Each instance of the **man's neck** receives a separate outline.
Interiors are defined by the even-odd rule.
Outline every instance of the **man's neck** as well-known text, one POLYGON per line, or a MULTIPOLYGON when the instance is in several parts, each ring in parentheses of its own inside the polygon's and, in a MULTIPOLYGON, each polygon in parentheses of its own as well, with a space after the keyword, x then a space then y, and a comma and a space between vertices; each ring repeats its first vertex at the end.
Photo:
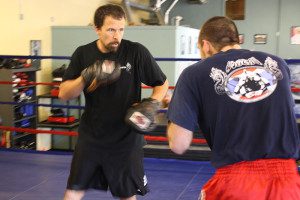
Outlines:
POLYGON ((232 45, 225 46, 219 51, 225 52, 231 49, 241 49, 240 45, 239 44, 236 44, 232 45))
POLYGON ((103 53, 108 53, 108 50, 101 44, 100 40, 97 40, 97 46, 100 52, 103 53))

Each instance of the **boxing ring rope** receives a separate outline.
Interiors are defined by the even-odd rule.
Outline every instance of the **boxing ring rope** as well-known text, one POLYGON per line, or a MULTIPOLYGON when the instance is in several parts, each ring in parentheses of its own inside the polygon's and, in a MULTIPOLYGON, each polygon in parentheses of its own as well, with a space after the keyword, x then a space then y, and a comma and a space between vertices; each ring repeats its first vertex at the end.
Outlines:
MULTIPOLYGON (((37 59, 41 60, 46 59, 50 59, 65 60, 69 60, 72 58, 69 56, 40 56, 22 55, 0 55, 0 58, 11 58, 28 59, 33 59, 31 60, 37 59)), ((202 59, 198 58, 158 58, 160 57, 154 59, 157 61, 199 61, 202 59)), ((298 64, 300 63, 300 59, 284 59, 287 63, 288 64, 298 64)))
POLYGON ((0 126, 0 130, 12 131, 21 132, 25 132, 35 134, 50 134, 57 135, 74 136, 78 136, 78 133, 73 131, 62 131, 50 130, 38 129, 22 128, 6 126, 0 126))
MULTIPOLYGON (((0 126, 0 130, 7 131, 24 132, 34 134, 50 134, 57 135, 74 136, 78 136, 78 133, 73 131, 66 131, 48 130, 40 129, 24 128, 4 126, 0 126)), ((84 109, 84 106, 67 105, 55 104, 44 104, 25 102, 10 102, 0 101, 0 104, 15 105, 30 105, 34 106, 63 108, 76 109, 84 109)), ((45 59, 54 59, 67 60, 71 57, 61 56, 35 56, 13 55, 0 55, 0 58, 9 59, 15 58, 24 59, 33 59, 31 60, 38 59, 40 60, 45 59)), ((198 61, 201 59, 189 58, 155 58, 156 61, 198 61)), ((167 137, 161 136, 144 135, 145 140, 148 141, 166 142, 168 141, 167 137)), ((53 86, 57 86, 61 84, 58 82, 38 82, 28 81, 23 84, 30 85, 38 85, 53 86)), ((192 144, 207 144, 205 139, 194 138, 192 141, 192 144)), ((300 64, 300 59, 288 59, 284 60, 289 64, 300 64)), ((16 82, 6 81, 0 81, 0 85, 3 84, 16 84, 16 82)), ((300 88, 294 88, 291 88, 292 92, 300 92, 300 88)), ((150 89, 153 87, 143 85, 141 89, 150 89)), ((169 86, 169 89, 175 89, 175 86, 169 86)), ((160 112, 166 111, 165 109, 160 112)))
MULTIPOLYGON (((33 134, 51 134, 56 135, 73 136, 78 136, 78 133, 73 131, 61 131, 51 130, 37 129, 23 128, 4 126, 0 126, 0 130, 12 131, 21 132, 25 132, 33 134)), ((155 141, 164 142, 168 141, 166 137, 159 136, 155 136, 145 135, 144 138, 148 141, 155 141)), ((192 141, 192 143, 197 144, 206 144, 206 140, 204 139, 200 139, 194 138, 192 141)))
MULTIPOLYGON (((42 85, 53 86, 57 86, 61 84, 58 82, 50 82, 52 83, 48 82, 35 82, 29 81, 31 82, 20 82, 27 85, 42 85)), ((0 84, 16 84, 16 82, 6 81, 0 81, 0 84)))
POLYGON ((32 103, 24 102, 20 103, 16 102, 8 102, 0 101, 0 104, 16 105, 21 105, 19 106, 28 105, 36 106, 47 107, 52 107, 63 108, 78 109, 84 109, 84 106, 67 105, 55 104, 42 104, 32 103))
MULTIPOLYGON (((71 59, 71 57, 65 56, 41 56, 19 55, 0 55, 0 58, 13 58, 26 59, 30 59, 34 60, 37 59, 39 60, 48 59, 67 60, 69 60, 71 59)), ((156 61, 198 61, 202 59, 196 58, 155 58, 156 61)))

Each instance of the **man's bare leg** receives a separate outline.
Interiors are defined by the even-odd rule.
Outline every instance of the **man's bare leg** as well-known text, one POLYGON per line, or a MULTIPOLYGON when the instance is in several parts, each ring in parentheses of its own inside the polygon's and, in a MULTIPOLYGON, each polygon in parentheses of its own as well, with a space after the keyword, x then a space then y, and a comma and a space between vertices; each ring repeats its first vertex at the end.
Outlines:
POLYGON ((64 197, 64 199, 62 200, 81 200, 83 198, 85 191, 81 190, 77 191, 78 190, 66 190, 64 197))
POLYGON ((137 200, 136 195, 134 195, 134 196, 126 198, 120 198, 120 200, 137 200))

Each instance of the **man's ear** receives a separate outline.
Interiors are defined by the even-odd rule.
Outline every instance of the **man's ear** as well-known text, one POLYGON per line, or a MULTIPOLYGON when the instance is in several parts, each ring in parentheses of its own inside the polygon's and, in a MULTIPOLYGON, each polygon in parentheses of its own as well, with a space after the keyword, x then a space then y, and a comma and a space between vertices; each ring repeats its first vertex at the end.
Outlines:
POLYGON ((100 30, 101 29, 95 26, 93 26, 94 29, 96 33, 99 33, 100 30))
POLYGON ((207 56, 209 56, 209 57, 217 53, 218 53, 218 52, 214 46, 213 43, 210 42, 206 40, 203 40, 203 46, 205 46, 205 49, 204 49, 207 56))
POLYGON ((202 49, 205 53, 210 52, 211 45, 209 41, 205 40, 202 40, 202 49))
POLYGON ((100 28, 99 28, 95 26, 94 25, 94 29, 97 35, 100 37, 101 33, 101 32, 100 28))
POLYGON ((217 53, 217 52, 215 48, 212 43, 206 40, 203 40, 203 42, 205 45, 207 49, 207 51, 214 54, 217 53))
POLYGON ((206 40, 202 40, 201 43, 198 44, 200 47, 201 58, 207 58, 211 56, 212 54, 212 50, 213 48, 210 42, 206 40))

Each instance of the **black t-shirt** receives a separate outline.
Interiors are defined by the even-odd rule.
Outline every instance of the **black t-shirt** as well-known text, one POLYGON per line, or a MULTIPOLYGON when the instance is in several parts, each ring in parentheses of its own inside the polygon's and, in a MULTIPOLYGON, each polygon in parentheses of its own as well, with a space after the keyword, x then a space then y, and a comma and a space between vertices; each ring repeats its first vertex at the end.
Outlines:
POLYGON ((189 67, 183 71, 176 85, 174 93, 168 109, 168 118, 176 124, 189 130, 194 131, 199 127, 202 131, 212 151, 211 163, 217 168, 223 166, 246 160, 254 160, 262 158, 299 158, 299 149, 300 145, 298 129, 294 112, 294 101, 291 94, 290 87, 290 75, 288 67, 284 60, 272 55, 261 52, 233 49, 228 51, 219 53, 209 58, 203 60, 189 67))
POLYGON ((127 109, 134 103, 139 102, 141 98, 141 83, 150 86, 157 86, 161 85, 165 82, 166 77, 157 64, 155 60, 147 49, 143 45, 126 40, 122 40, 118 51, 114 53, 101 53, 97 47, 96 41, 90 43, 86 45, 78 47, 72 56, 70 64, 65 73, 63 79, 63 81, 78 78, 82 70, 91 65, 97 60, 112 60, 121 64, 121 77, 115 82, 106 86, 98 87, 93 93, 87 93, 84 88, 85 102, 85 110, 80 120, 78 144, 84 146, 88 145, 88 148, 93 148, 97 149, 101 148, 112 149, 129 148, 143 145, 144 141, 142 136, 130 128, 124 121, 127 109))

